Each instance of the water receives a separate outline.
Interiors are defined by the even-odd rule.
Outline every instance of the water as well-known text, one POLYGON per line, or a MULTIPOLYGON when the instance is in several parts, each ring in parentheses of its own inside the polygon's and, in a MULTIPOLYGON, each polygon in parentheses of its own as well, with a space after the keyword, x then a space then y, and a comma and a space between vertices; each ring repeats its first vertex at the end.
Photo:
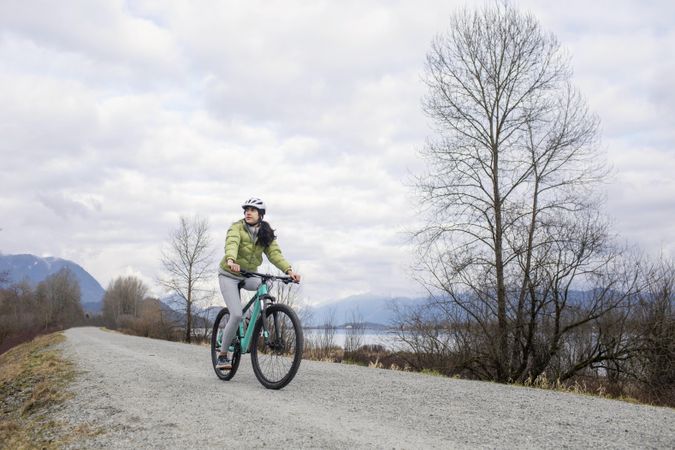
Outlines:
MULTIPOLYGON (((383 330, 365 329, 363 333, 360 337, 360 345, 381 345, 389 350, 401 350, 405 345, 398 339, 396 335, 389 331, 383 330)), ((336 346, 344 347, 351 330, 343 329, 334 329, 333 344, 336 346)), ((305 329, 303 330, 306 341, 317 341, 325 334, 323 329, 305 329)))

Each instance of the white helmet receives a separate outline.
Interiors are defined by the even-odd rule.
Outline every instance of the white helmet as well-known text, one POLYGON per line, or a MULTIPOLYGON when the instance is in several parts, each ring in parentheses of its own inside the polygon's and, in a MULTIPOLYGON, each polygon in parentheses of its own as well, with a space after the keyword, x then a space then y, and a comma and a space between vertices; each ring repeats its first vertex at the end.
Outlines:
POLYGON ((260 214, 264 215, 266 210, 266 205, 261 199, 253 197, 246 201, 242 204, 242 208, 245 209, 248 207, 253 207, 259 210, 260 214))

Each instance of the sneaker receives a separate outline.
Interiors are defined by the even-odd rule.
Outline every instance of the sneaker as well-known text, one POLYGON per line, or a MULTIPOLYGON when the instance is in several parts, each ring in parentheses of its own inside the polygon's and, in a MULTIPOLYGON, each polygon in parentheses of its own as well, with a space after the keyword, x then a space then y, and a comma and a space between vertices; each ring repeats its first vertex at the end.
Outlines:
POLYGON ((229 370, 232 368, 232 364, 231 355, 229 355, 221 354, 220 356, 219 354, 216 364, 216 369, 223 370, 229 370))

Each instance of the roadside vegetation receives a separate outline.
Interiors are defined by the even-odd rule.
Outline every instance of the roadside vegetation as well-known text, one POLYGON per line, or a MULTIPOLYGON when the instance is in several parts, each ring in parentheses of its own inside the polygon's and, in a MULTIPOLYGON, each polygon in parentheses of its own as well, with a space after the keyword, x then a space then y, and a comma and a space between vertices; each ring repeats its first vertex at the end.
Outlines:
POLYGON ((38 335, 47 334, 57 330, 62 330, 70 327, 87 323, 87 318, 84 313, 81 304, 81 296, 79 284, 73 273, 67 269, 63 269, 34 286, 24 281, 16 283, 10 283, 8 273, 0 273, 0 354, 21 343, 29 341, 38 335))
POLYGON ((39 448, 46 449, 59 448, 83 436, 93 435, 99 432, 84 426, 74 428, 50 418, 50 410, 68 398, 67 387, 75 374, 72 364, 61 357, 59 352, 55 347, 65 339, 61 332, 41 336, 13 348, 0 356, 0 436, 0 447, 10 449, 28 449, 39 448))
POLYGON ((110 282, 104 295, 102 313, 100 320, 107 328, 138 336, 155 338, 174 341, 179 341, 183 337, 181 324, 178 319, 179 315, 165 305, 158 299, 146 296, 148 289, 139 278, 131 276, 119 277, 110 282))

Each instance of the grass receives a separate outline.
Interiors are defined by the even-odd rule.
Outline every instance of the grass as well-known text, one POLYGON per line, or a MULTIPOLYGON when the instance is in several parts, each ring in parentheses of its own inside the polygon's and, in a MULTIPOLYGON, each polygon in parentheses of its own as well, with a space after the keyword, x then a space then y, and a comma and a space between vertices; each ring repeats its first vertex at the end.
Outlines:
POLYGON ((439 371, 438 370, 430 369, 422 369, 420 373, 431 376, 440 377, 445 377, 445 375, 439 371))
POLYGON ((38 337, 31 341, 13 348, 0 356, 0 441, 0 447, 15 449, 51 449, 58 448, 80 437, 98 434, 98 431, 86 426, 70 427, 63 423, 50 418, 51 409, 71 396, 66 388, 74 378, 75 371, 72 363, 62 357, 56 346, 66 339, 61 332, 38 337))
POLYGON ((545 373, 533 380, 529 378, 522 383, 514 383, 518 386, 530 387, 589 396, 615 400, 634 404, 638 404, 654 406, 660 406, 672 408, 674 406, 666 401, 661 403, 657 403, 645 399, 641 399, 631 393, 629 388, 624 387, 618 390, 609 388, 610 384, 601 380, 593 379, 589 378, 588 380, 578 379, 565 383, 558 380, 548 380, 545 373))

